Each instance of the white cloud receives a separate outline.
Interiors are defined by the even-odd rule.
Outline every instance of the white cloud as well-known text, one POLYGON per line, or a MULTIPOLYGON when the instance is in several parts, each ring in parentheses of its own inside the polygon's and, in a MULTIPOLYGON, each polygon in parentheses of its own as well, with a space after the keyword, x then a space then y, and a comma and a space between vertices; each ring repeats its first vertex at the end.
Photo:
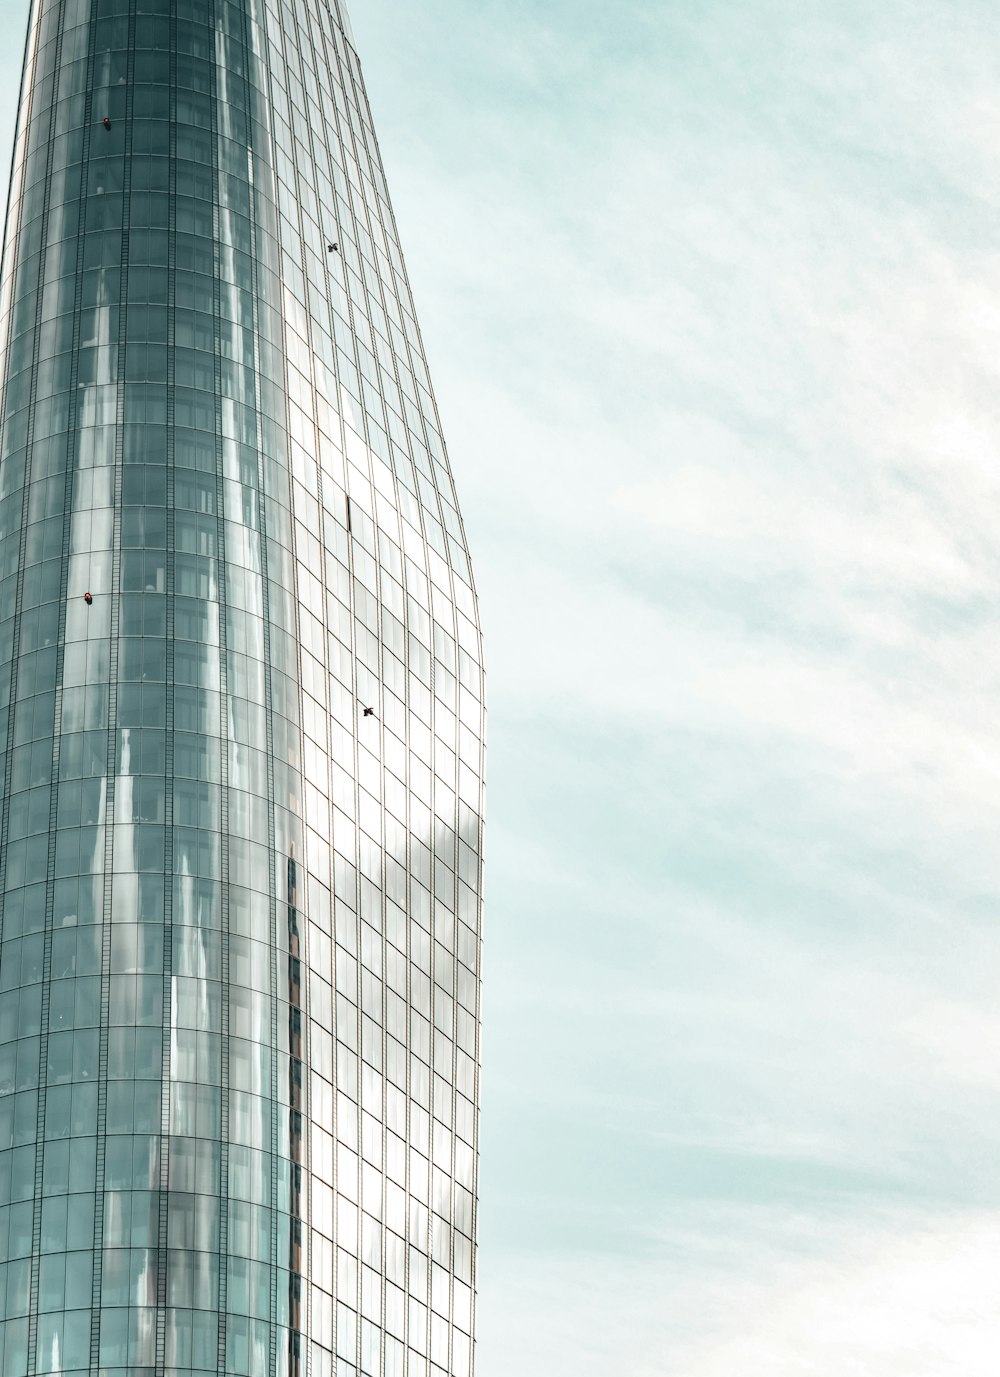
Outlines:
POLYGON ((633 50, 613 54, 587 30, 604 4, 511 13, 509 4, 400 6, 373 0, 355 17, 367 73, 380 72, 376 117, 484 599, 491 688, 493 775, 514 802, 489 818, 481 1376, 632 1377, 993 1377, 1000 1338, 994 1279, 1000 1224, 995 1214, 879 1212, 878 1194, 951 1197, 990 1188, 1000 1027, 995 1013, 1000 664, 998 615, 1000 271, 996 17, 986 5, 844 3, 822 16, 792 0, 619 6, 612 27, 633 50), (767 1168, 778 1200, 801 1168, 839 1209, 689 1203, 661 1163, 680 1151, 730 1160, 703 1188, 752 1196, 767 1168), (538 1240, 540 1207, 563 1190, 577 1217, 622 1216, 628 1244, 569 1256, 556 1235, 538 1240), (572 1176, 595 1139, 619 1132, 622 1157, 572 1176), (528 1139, 520 1176, 503 1175, 510 1136, 528 1139), (519 1243, 490 1241, 498 1197, 519 1243), (390 43, 369 45, 361 29, 380 24, 390 43), (872 1178, 852 1200, 850 1176, 872 1178))
POLYGON ((684 1377, 729 1377, 736 1370, 748 1377, 763 1377, 780 1372, 835 1377, 849 1371, 879 1377, 986 1377, 994 1371, 1000 1334, 1000 1306, 991 1274, 1000 1240, 1000 1216, 988 1214, 966 1220, 944 1221, 890 1234, 860 1229, 836 1257, 785 1261, 770 1279, 771 1287, 752 1287, 736 1303, 742 1311, 740 1333, 705 1345, 701 1354, 693 1343, 683 1359, 655 1358, 639 1368, 651 1377, 675 1373, 684 1377))
POLYGON ((508 1272, 485 1263, 479 1377, 523 1369, 527 1353, 534 1370, 552 1377, 597 1377, 611 1371, 646 1377, 843 1377, 843 1373, 882 1377, 993 1377, 1000 1338, 1000 1309, 995 1286, 995 1260, 1000 1243, 1000 1216, 990 1212, 948 1216, 845 1216, 746 1209, 688 1210, 671 1218, 669 1236, 637 1258, 522 1256, 508 1272), (503 1322, 516 1313, 516 1328, 503 1322))
POLYGON ((952 105, 933 52, 957 81, 965 53, 926 12, 914 27, 883 15, 821 25, 799 7, 757 7, 714 6, 677 22, 700 37, 699 58, 641 95, 649 121, 574 151, 558 181, 558 208, 486 159, 473 209, 449 202, 447 234, 431 250, 455 341, 470 303, 445 284, 456 242, 471 243, 459 280, 479 283, 470 332, 487 336, 454 363, 444 408, 479 569, 491 662, 494 772, 512 755, 553 816, 490 822, 493 875, 492 1006, 498 1017, 483 1084, 518 1127, 490 1120, 497 1176, 507 1135, 539 1135, 520 1189, 506 1176, 503 1209, 541 1252, 483 1239, 481 1377, 517 1369, 554 1377, 625 1371, 646 1377, 985 1376, 994 1369, 1000 1319, 988 1282, 1000 1231, 994 1215, 872 1218, 881 1197, 989 1195, 998 1022, 995 1014, 1000 662, 998 617, 1000 264, 992 229, 995 183, 979 188, 991 160, 975 126, 988 65, 970 57, 971 80, 952 105), (753 1216, 700 1202, 684 1221, 668 1205, 692 1186, 670 1174, 682 1154, 705 1164, 704 1191, 752 1196, 766 1179, 774 1200, 753 1216), (594 1252, 567 1261, 546 1206, 584 1218, 593 1209, 594 1252), (792 1229, 777 1202, 807 1191, 841 1204, 839 1220, 808 1211, 792 1229), (620 1209, 632 1230, 630 1247, 614 1251, 596 1219, 620 1209), (587 1154, 619 1128, 621 1172, 587 1154), (561 822, 593 814, 605 820, 575 846, 561 822), (630 1169, 639 1163, 646 1198, 629 1213, 630 1169), (533 773, 555 772, 562 785, 534 786, 533 773), (530 923, 512 917, 531 888, 530 923), (650 855, 627 843, 637 827, 650 855))

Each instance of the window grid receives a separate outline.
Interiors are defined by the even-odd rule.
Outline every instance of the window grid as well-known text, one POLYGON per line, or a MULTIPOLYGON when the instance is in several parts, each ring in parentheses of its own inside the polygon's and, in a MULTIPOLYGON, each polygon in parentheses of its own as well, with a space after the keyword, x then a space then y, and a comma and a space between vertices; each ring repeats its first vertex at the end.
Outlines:
POLYGON ((43 1372, 88 1348, 91 1372, 472 1374, 483 704, 478 624, 463 531, 356 56, 336 14, 320 0, 230 4, 223 0, 43 0, 29 45, 0 303, 5 379, 0 457, 0 606, 0 739, 6 742, 0 840, 0 1231, 6 1246, 2 1363, 43 1372))

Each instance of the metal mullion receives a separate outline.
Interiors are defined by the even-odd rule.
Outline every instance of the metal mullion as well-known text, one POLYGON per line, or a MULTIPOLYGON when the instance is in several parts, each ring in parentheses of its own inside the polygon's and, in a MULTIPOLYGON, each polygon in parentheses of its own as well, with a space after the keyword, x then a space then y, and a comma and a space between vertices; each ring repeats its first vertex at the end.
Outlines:
MULTIPOLYGON (((308 1003, 308 984, 302 977, 311 971, 308 942, 308 914, 301 912, 304 906, 300 903, 297 910, 300 976, 300 997, 299 1012, 301 1045, 299 1058, 303 1084, 299 1112, 304 1123, 310 1123, 311 1086, 309 1080, 310 1059, 308 1055, 310 1014, 308 1003)), ((298 584, 298 547, 294 506, 294 486, 293 482, 290 530, 298 684, 300 708, 298 728, 303 794, 305 789, 305 728, 301 710, 302 688, 302 639, 300 613, 301 601, 298 584)), ((299 1334, 305 1345, 304 1362, 300 1362, 299 1372, 309 1377, 312 1371, 311 1318, 311 1300, 312 1278, 311 1268, 307 1266, 305 1275, 298 1273, 300 1285, 306 1292, 304 1312, 300 1310, 299 1334)), ((311 1216, 309 1209, 311 1194, 310 1137, 305 1135, 302 1144, 302 1161, 298 1164, 306 1194, 306 1207, 303 1212, 300 1198, 298 1215, 290 1216, 311 1239, 311 1216)), ((300 212, 298 227, 299 265, 305 283, 307 336, 306 341, 311 356, 315 357, 312 317, 308 310, 309 281, 305 260, 305 241, 302 233, 300 212)), ((293 13, 294 34, 284 36, 293 40, 300 67, 304 68, 306 47, 302 45, 299 21, 293 13)), ((326 659, 327 611, 324 598, 324 608, 314 612, 324 629, 324 676, 329 677, 326 659)), ((316 382, 310 378, 312 404, 310 418, 315 430, 317 426, 315 403, 316 382)), ((306 123, 311 162, 316 163, 313 132, 306 123)), ((303 841, 304 861, 309 861, 307 829, 303 813, 303 841)), ((321 491, 322 477, 318 457, 313 454, 312 459, 316 469, 317 489, 321 491)), ((295 140, 293 136, 292 164, 296 179, 303 175, 295 157, 295 140)), ((305 876, 312 867, 303 863, 302 889, 305 894, 305 876)), ((328 731, 326 749, 328 777, 330 752, 328 731)), ((335 1000, 335 985, 331 981, 331 996, 335 1000)), ((292 1055, 290 1038, 289 1066, 291 1071, 292 1055)), ((307 90, 307 83, 302 81, 303 95, 307 90)), ((289 1116, 295 1111, 289 1103, 289 1116)), ((289 948, 289 963, 293 957, 289 948)))
MULTIPOLYGON (((46 878, 39 1059, 39 1082, 36 1127, 35 1171, 28 1338, 28 1372, 34 1372, 37 1365, 37 1335, 41 1238, 41 1204, 43 1196, 46 1116, 47 1112, 47 1066, 51 988, 51 967, 57 837, 63 688, 67 610, 70 591, 68 587, 75 469, 73 461, 78 420, 77 404, 84 251, 83 212, 86 202, 84 179, 82 173, 79 200, 81 219, 77 242, 77 262, 73 317, 74 322, 65 464, 59 607, 56 649, 55 702, 50 780, 49 837, 46 878)), ((88 167, 91 141, 92 97, 89 88, 85 98, 81 168, 88 167)), ((93 58, 95 29, 91 28, 89 57, 93 58)), ((54 66, 58 74, 61 57, 57 54, 54 66)), ((63 29, 59 28, 60 53, 63 29)))
MULTIPOLYGON (((250 255, 255 374, 258 384, 256 415, 258 434, 256 475, 258 524, 257 538, 260 555, 261 619, 264 660, 264 695, 266 791, 268 843, 268 977, 270 1092, 269 1189, 270 1193, 269 1268, 269 1346, 268 1371, 273 1374, 277 1369, 277 1214, 278 1183, 277 1056, 278 1038, 276 925, 277 913, 274 806, 275 802, 271 626, 268 566, 268 533, 265 464, 270 461, 265 457, 261 441, 263 416, 259 393, 261 366, 259 309, 260 293, 256 252, 257 220, 254 203, 257 190, 251 175, 250 216, 252 245, 250 255)), ((246 84, 248 126, 252 137, 252 96, 248 70, 246 84)), ((262 10, 262 36, 266 50, 268 38, 265 26, 273 20, 262 10)), ((269 60, 266 52, 261 61, 266 73, 269 60)), ((250 45, 247 40, 245 50, 249 56, 250 45)), ((269 94, 265 98, 270 109, 269 94)))
MULTIPOLYGON (((0 941, 3 936, 6 899, 7 845, 11 799, 12 762, 20 662, 21 621, 33 455, 35 416, 37 397, 38 358, 46 266, 50 249, 47 240, 47 229, 50 213, 50 193, 52 176, 53 130, 50 122, 46 158, 45 187, 40 231, 41 249, 38 262, 33 340, 22 479, 22 502, 14 608, 12 645, 2 800, 0 804, 0 941)), ((14 291, 18 279, 16 251, 12 276, 10 321, 8 329, 8 346, 14 317, 14 291)), ((58 73, 62 42, 62 27, 60 23, 53 58, 53 71, 58 73)), ((7 421, 8 389, 5 387, 3 391, 0 427, 7 421)), ((25 153, 30 129, 30 117, 25 123, 25 153)), ((21 227, 19 219, 16 249, 20 249, 21 227)), ((23 194, 18 214, 23 216, 23 194)), ((61 7, 67 0, 58 0, 61 7)))
POLYGON ((177 27, 176 0, 170 0, 169 83, 169 140, 167 269, 166 506, 165 602, 166 612, 165 698, 164 819, 163 956, 158 1179, 154 1364, 155 1377, 164 1377, 167 1294, 167 1247, 169 1210, 172 1024, 174 812, 173 808, 175 692, 174 678, 175 582, 175 365, 176 249, 176 177, 177 27))
MULTIPOLYGON (((227 1346, 228 1269, 227 1265, 229 1141, 229 981, 230 969, 228 932, 230 861, 228 719, 229 684, 228 677, 227 578, 222 376, 221 255, 217 257, 213 289, 213 308, 216 493, 219 641, 220 832, 220 923, 221 927, 220 1096, 219 1255, 217 1363, 220 1375, 225 1373, 227 1346)), ((215 245, 221 245, 221 209, 219 148, 220 128, 217 68, 212 64, 212 108, 213 228, 215 245)))
MULTIPOLYGON (((329 729, 329 678, 331 670, 328 647, 331 634, 326 594, 329 590, 325 568, 326 553, 336 547, 324 537, 324 526, 332 524, 335 529, 340 525, 330 510, 324 512, 321 495, 321 528, 319 534, 323 548, 324 567, 321 572, 324 594, 321 616, 324 634, 324 668, 328 723, 326 754, 327 797, 330 806, 329 869, 326 877, 330 893, 331 968, 330 972, 331 1004, 331 1020, 333 1120, 329 1126, 332 1143, 332 1179, 330 1183, 334 1214, 329 1223, 334 1264, 331 1282, 331 1308, 333 1327, 331 1334, 319 1336, 324 1344, 329 1343, 333 1364, 337 1363, 338 1281, 336 1259, 340 1248, 337 1228, 339 1173, 336 1098, 338 1093, 337 1046, 337 997, 336 958, 337 944, 336 853, 333 823, 333 797, 332 786, 333 752, 329 729)), ((361 1108, 360 1104, 362 1023, 360 961, 353 995, 356 1011, 355 1029, 358 1052, 358 1137, 355 1144, 359 1163, 363 1160, 361 1136, 361 1108)), ((351 530, 350 496, 346 496, 347 558, 350 581, 351 641, 348 648, 354 662, 355 631, 354 626, 354 576, 353 540, 351 530)), ((334 216, 337 238, 341 238, 336 209, 336 184, 330 164, 330 151, 324 136, 321 148, 324 170, 334 201, 328 212, 334 216)), ((336 379, 338 375, 336 336, 333 327, 333 302, 327 301, 331 341, 331 371, 336 379)), ((320 164, 320 154, 317 150, 318 131, 310 127, 308 131, 313 168, 320 164)), ((355 813, 357 817, 357 722, 356 715, 351 729, 354 745, 355 813)), ((326 39, 322 24, 317 22, 315 28, 322 60, 327 68, 326 39)), ((343 453, 343 421, 339 399, 336 406, 332 408, 337 418, 338 438, 343 453)), ((355 1309, 360 1318, 361 1271, 359 1234, 359 1249, 355 1309)), ((358 912, 356 922, 360 922, 360 866, 354 865, 358 873, 356 882, 355 907, 358 912)), ((357 695, 357 668, 352 671, 351 693, 354 699, 357 695)), ((320 214, 326 213, 313 177, 314 189, 320 214)), ((325 481, 320 462, 316 460, 321 494, 325 481)), ((310 353, 317 354, 312 341, 313 321, 310 315, 310 353)), ((356 1357, 360 1357, 360 1323, 358 1327, 356 1357)), ((359 1197, 359 1226, 363 1213, 363 1203, 359 1197)), ((312 1350, 310 1345, 309 1359, 311 1375, 312 1350)), ((304 237, 300 234, 304 261, 304 237)), ((329 234, 321 224, 321 234, 329 234)), ((316 384, 314 380, 312 385, 315 396, 316 384)), ((316 425, 315 402, 313 420, 316 425)))
POLYGON ((110 1003, 110 969, 115 787, 117 768, 117 717, 121 573, 121 544, 126 383, 125 376, 128 303, 129 225, 130 220, 132 121, 134 98, 135 37, 137 0, 130 0, 128 16, 128 45, 125 117, 124 121, 123 230, 120 281, 117 395, 114 480, 110 607, 109 687, 106 774, 104 882, 100 990, 99 1054, 94 1259, 92 1292, 91 1369, 95 1377, 99 1368, 101 1297, 103 1269, 104 1214, 110 1003))
MULTIPOLYGON (((431 1292, 433 1257, 433 1146, 434 1100, 433 1092, 435 1027, 433 1014, 434 982, 433 974, 434 944, 433 895, 433 873, 430 891, 431 906, 429 935, 431 968, 428 974, 431 1004, 428 1021, 430 1042, 428 1070, 429 1082, 428 1127, 428 1181, 427 1230, 421 1249, 427 1257, 427 1289, 423 1300, 426 1314, 424 1349, 429 1363, 431 1348, 431 1292)), ((412 960, 409 930, 407 936, 406 977, 407 1037, 406 1050, 406 1083, 407 1117, 405 1186, 407 1216, 412 1199, 410 1166, 412 1139, 410 1127, 410 1106, 414 1101, 411 1074, 412 1048, 410 1034, 410 1016, 413 1010, 412 977, 412 960)), ((406 553, 401 544, 403 568, 403 588, 407 601, 404 605, 402 621, 406 635, 406 654, 403 663, 408 672, 410 624, 405 570, 406 553)), ((406 821, 406 860, 407 894, 413 877, 412 830, 408 806, 406 821)), ((345 102, 349 102, 349 92, 354 92, 357 105, 356 84, 353 71, 349 67, 345 74, 341 63, 341 76, 345 102)), ((404 1371, 409 1367, 408 1354, 410 1317, 408 1303, 405 1308, 404 1335, 404 1371)), ((428 595, 431 606, 427 609, 431 625, 431 696, 433 702, 434 664, 433 633, 433 595, 428 595)), ((424 507, 418 490, 415 504, 420 517, 419 532, 426 550, 429 545, 423 519, 424 507)), ((406 706, 406 737, 404 743, 409 763, 411 747, 409 718, 411 709, 408 700, 406 706)), ((408 1246, 405 1264, 405 1297, 411 1296, 409 1251, 408 1246)), ((357 145, 352 126, 349 134, 360 176, 361 163, 357 156, 357 145)), ((402 392, 395 352, 393 350, 393 372, 397 386, 402 392)), ((346 144, 343 121, 337 111, 338 137, 346 144)), ((354 304, 348 292, 351 327, 354 332, 354 304)), ((378 273, 383 309, 385 311, 385 285, 378 273)), ((406 915, 408 925, 412 918, 407 904, 406 915)), ((409 777, 406 783, 408 804, 410 795, 409 777)), ((432 583, 428 567, 427 580, 429 590, 432 583)), ((404 330, 402 334, 408 349, 410 345, 404 330)), ((407 1240, 409 1236, 409 1221, 407 1217, 407 1240)), ((368 209, 362 193, 362 204, 368 209)), ((370 158, 366 148, 365 157, 370 158)), ((394 475, 397 485, 400 480, 394 475)))

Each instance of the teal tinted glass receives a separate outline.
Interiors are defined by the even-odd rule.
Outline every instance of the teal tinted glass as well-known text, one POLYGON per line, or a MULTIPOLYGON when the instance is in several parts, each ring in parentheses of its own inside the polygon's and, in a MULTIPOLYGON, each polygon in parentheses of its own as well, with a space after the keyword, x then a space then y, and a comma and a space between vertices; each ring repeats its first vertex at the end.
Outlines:
POLYGON ((471 1377, 473 1366, 484 701, 477 604, 452 480, 353 40, 343 5, 304 0, 43 0, 32 11, 0 294, 0 780, 0 1373, 374 1375, 471 1377))

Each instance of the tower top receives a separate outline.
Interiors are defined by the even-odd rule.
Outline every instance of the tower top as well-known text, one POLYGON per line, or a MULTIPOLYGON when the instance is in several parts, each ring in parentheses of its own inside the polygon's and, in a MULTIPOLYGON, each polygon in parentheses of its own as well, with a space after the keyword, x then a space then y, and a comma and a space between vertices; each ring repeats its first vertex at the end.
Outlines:
POLYGON ((339 23, 352 45, 355 43, 350 16, 346 0, 331 0, 331 6, 335 14, 339 14, 339 23))

